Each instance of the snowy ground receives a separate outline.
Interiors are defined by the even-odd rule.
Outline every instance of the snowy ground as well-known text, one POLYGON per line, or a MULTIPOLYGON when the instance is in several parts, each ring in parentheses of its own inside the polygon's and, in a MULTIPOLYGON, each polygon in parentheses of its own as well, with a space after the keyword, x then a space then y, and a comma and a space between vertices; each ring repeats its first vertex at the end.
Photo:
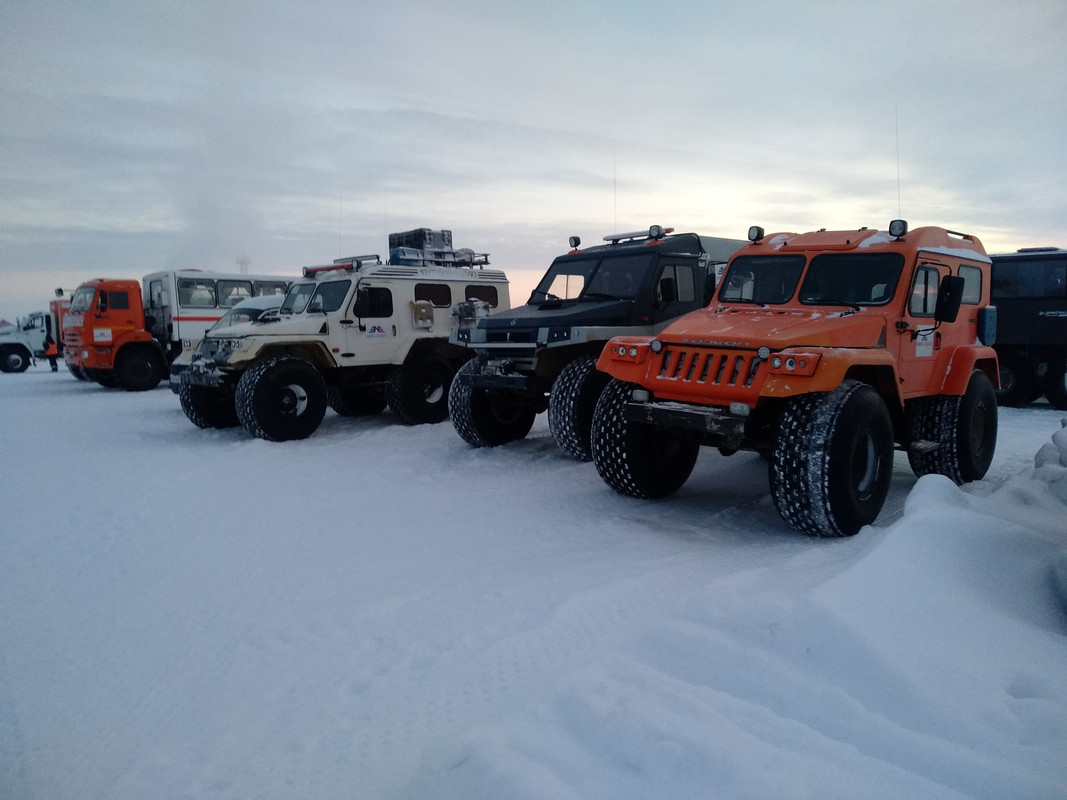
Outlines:
POLYGON ((258 798, 940 798, 1063 798, 1067 777, 1067 431, 1048 405, 1002 412, 997 456, 987 480, 960 490, 937 476, 917 481, 899 454, 893 492, 879 524, 843 541, 812 540, 790 530, 773 511, 760 458, 704 452, 690 483, 667 501, 643 502, 614 495, 589 466, 569 462, 555 451, 542 416, 529 440, 493 450, 471 450, 447 423, 408 429, 382 417, 355 421, 328 414, 320 432, 304 442, 276 444, 251 439, 243 432, 194 429, 167 388, 137 395, 107 390, 37 367, 0 378, 2 485, 0 497, 0 797, 27 800, 258 798))

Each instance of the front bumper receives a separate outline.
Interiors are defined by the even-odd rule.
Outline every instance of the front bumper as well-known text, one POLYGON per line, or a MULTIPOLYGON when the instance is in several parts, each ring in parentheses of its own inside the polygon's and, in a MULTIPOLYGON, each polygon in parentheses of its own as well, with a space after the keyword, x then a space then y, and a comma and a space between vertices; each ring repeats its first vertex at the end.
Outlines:
POLYGON ((703 442, 710 445, 740 449, 745 439, 746 425, 750 417, 735 414, 724 408, 699 406, 673 402, 642 402, 632 401, 623 408, 623 415, 626 420, 669 429, 686 431, 698 434, 703 442))

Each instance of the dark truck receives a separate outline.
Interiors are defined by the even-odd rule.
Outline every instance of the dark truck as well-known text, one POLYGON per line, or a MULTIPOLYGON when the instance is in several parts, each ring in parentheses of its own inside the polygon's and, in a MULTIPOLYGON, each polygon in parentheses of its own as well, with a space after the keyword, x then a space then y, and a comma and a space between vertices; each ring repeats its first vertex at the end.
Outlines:
POLYGON ((998 355, 1001 387, 997 399, 1002 405, 1015 406, 1028 404, 1044 394, 1053 406, 1061 410, 1067 409, 1067 250, 1053 247, 1031 247, 1009 253, 992 255, 992 301, 997 308, 998 320, 995 347, 998 355))
POLYGON ((475 357, 460 369, 450 391, 449 412, 455 429, 466 442, 475 447, 495 446, 526 437, 537 414, 548 409, 551 434, 559 448, 572 459, 590 461, 590 428, 594 408, 608 377, 595 369, 603 345, 615 335, 655 335, 675 318, 706 305, 713 294, 717 272, 744 241, 705 236, 653 225, 646 231, 605 235, 603 244, 582 248, 579 237, 570 237, 571 250, 555 259, 525 305, 489 316, 478 316, 474 307, 460 308, 451 339, 473 350, 475 357))

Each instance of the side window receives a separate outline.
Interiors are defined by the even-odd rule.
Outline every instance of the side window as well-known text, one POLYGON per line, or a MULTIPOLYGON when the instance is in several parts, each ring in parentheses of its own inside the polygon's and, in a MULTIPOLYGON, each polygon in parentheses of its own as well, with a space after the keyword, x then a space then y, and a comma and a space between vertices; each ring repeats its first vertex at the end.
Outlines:
POLYGON ((450 287, 446 284, 429 284, 421 283, 415 285, 414 292, 415 301, 430 301, 434 307, 446 308, 452 305, 450 287))
POLYGON ((254 285, 254 296, 284 296, 287 291, 287 287, 285 283, 281 282, 275 282, 257 281, 254 285))
POLYGON ((166 303, 165 294, 162 280, 157 279, 150 282, 149 287, 149 300, 151 308, 162 308, 166 303))
MULTIPOLYGON (((696 298, 693 267, 687 264, 665 265, 657 286, 657 301, 664 302, 664 288, 665 282, 673 282, 674 302, 692 303, 696 298)), ((668 288, 668 297, 671 292, 668 288)))
POLYGON ((113 310, 129 310, 129 297, 127 292, 123 291, 109 291, 107 294, 107 307, 113 310))
POLYGON ((216 289, 214 281, 206 279, 180 279, 177 283, 179 305, 194 308, 214 308, 216 304, 216 289))
POLYGON ((218 305, 223 308, 228 308, 233 306, 242 300, 247 299, 252 296, 252 285, 250 281, 230 280, 222 279, 218 281, 217 289, 218 297, 218 305))
POLYGON ((484 301, 494 308, 498 306, 499 302, 497 287, 492 285, 467 285, 464 289, 465 299, 476 299, 484 301))
POLYGON ((975 305, 981 301, 982 293, 982 271, 978 268, 966 265, 960 265, 958 275, 964 278, 965 282, 964 290, 961 303, 975 305))
POLYGON ((360 299, 357 310, 358 316, 372 318, 387 318, 393 316, 393 305, 391 291, 383 287, 368 287, 360 291, 360 299))
POLYGON ((914 316, 933 316, 937 300, 939 280, 939 272, 936 267, 926 266, 917 268, 911 291, 909 302, 909 313, 914 316))

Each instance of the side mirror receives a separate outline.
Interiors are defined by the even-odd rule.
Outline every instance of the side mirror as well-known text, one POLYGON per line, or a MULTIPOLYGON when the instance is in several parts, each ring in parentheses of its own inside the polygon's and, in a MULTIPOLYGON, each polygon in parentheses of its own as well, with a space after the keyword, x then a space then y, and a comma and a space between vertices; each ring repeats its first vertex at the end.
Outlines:
POLYGON ((369 293, 363 288, 357 290, 356 300, 353 306, 353 310, 356 316, 360 318, 369 316, 369 293))
POLYGON ((991 306, 986 306, 979 310, 977 328, 977 333, 979 341, 984 345, 989 346, 993 346, 996 341, 997 313, 997 307, 991 306))
POLYGON ((108 309, 108 296, 106 291, 101 291, 98 296, 97 305, 97 309, 99 313, 105 313, 108 309))
POLYGON ((934 315, 935 322, 943 322, 954 323, 958 315, 965 287, 965 279, 960 276, 945 275, 940 284, 934 315))

